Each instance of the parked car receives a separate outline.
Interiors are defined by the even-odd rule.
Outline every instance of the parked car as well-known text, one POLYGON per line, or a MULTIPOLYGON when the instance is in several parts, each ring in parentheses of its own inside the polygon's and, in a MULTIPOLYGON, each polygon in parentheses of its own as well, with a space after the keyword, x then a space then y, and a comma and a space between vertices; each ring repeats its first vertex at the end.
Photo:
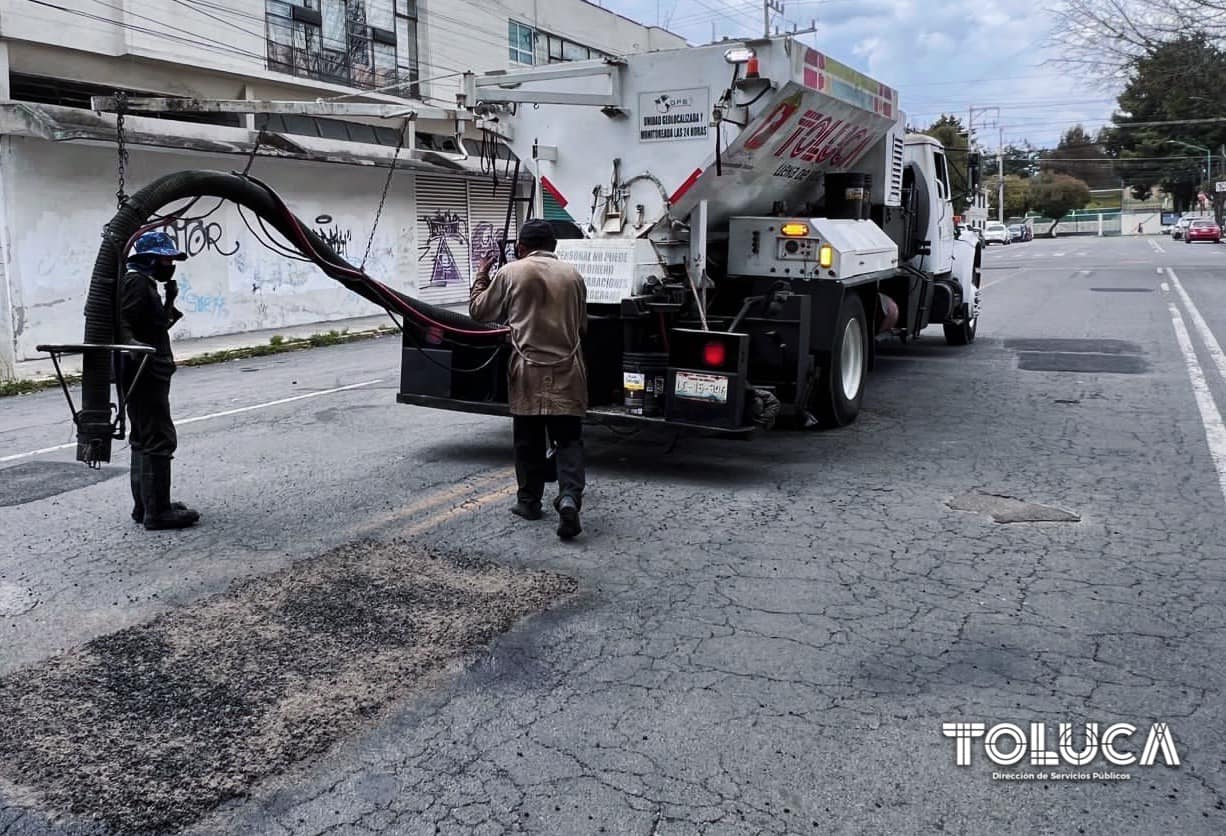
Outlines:
POLYGON ((995 243, 1007 245, 1011 243, 1011 236, 1008 229, 1003 223, 997 222, 990 222, 985 225, 983 232, 983 238, 985 246, 995 243))
POLYGON ((976 228, 965 224, 959 224, 957 227, 959 237, 969 238, 973 242, 977 240, 983 244, 983 235, 982 230, 976 228))
POLYGON ((1209 241, 1216 243, 1221 243, 1221 230, 1217 223, 1212 220, 1204 219, 1200 220, 1193 220, 1184 232, 1184 239, 1189 245, 1194 241, 1209 241))
POLYGON ((1172 240, 1183 240, 1185 232, 1193 220, 1190 218, 1184 217, 1179 220, 1172 228, 1171 232, 1172 240))
POLYGON ((1023 226, 1015 224, 1007 227, 1010 237, 1010 242, 1020 242, 1024 240, 1024 235, 1023 226))

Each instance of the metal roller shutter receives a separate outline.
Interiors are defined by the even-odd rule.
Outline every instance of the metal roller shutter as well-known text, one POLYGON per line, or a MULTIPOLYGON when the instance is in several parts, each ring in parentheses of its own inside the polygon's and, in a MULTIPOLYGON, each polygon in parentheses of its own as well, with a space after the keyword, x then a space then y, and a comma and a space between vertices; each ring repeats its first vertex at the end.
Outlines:
MULTIPOLYGON (((469 185, 469 198, 470 216, 473 227, 473 238, 471 250, 475 268, 478 261, 487 254, 496 254, 503 236, 508 204, 512 192, 510 180, 500 179, 496 192, 491 180, 470 180, 469 185)), ((527 204, 516 204, 507 238, 513 241, 516 237, 519 225, 524 218, 521 208, 527 204)), ((513 253, 509 253, 507 258, 513 258, 513 253)))
POLYGON ((416 175, 416 230, 418 246, 417 297, 434 305, 466 301, 471 280, 469 248, 470 234, 466 178, 426 175, 416 175))
MULTIPOLYGON (((477 263, 487 253, 497 251, 498 241, 502 235, 511 188, 509 181, 502 181, 495 192, 492 180, 430 175, 416 175, 416 227, 418 246, 417 297, 434 304, 444 304, 466 302, 477 263)), ((522 213, 518 212, 512 223, 517 228, 522 213)))

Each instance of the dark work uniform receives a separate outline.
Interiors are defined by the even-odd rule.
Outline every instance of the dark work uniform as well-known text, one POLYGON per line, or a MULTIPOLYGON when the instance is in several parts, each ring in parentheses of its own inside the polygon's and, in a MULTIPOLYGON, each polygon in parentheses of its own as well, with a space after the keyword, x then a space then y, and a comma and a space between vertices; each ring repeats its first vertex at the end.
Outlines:
POLYGON ((169 329, 181 316, 180 312, 165 303, 153 277, 129 263, 129 269, 120 283, 121 317, 124 339, 152 346, 156 351, 148 359, 133 389, 132 383, 140 363, 140 356, 125 357, 123 376, 124 390, 132 389, 126 404, 131 427, 130 444, 133 449, 147 456, 172 457, 177 447, 177 434, 171 417, 169 399, 171 377, 176 369, 170 342, 169 329))

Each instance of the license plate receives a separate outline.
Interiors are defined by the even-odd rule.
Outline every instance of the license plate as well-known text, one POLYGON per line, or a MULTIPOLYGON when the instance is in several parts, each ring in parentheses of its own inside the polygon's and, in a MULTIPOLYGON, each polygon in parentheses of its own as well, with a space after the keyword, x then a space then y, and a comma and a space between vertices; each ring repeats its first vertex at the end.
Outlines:
POLYGON ((723 376, 693 373, 689 372, 676 372, 674 394, 681 398, 718 403, 726 403, 728 398, 728 378, 723 376))

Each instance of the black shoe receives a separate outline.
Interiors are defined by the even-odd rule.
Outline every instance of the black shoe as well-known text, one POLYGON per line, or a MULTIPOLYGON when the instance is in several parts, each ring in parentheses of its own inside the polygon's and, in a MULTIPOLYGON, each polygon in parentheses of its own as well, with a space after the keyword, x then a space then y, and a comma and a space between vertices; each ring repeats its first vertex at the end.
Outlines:
POLYGON ((566 496, 560 498, 556 504, 560 520, 557 530, 558 537, 565 540, 569 540, 579 535, 582 530, 580 523, 578 505, 572 497, 566 496))
POLYGON ((534 521, 539 520, 543 517, 541 502, 527 502, 520 500, 509 510, 514 514, 526 520, 534 521))

